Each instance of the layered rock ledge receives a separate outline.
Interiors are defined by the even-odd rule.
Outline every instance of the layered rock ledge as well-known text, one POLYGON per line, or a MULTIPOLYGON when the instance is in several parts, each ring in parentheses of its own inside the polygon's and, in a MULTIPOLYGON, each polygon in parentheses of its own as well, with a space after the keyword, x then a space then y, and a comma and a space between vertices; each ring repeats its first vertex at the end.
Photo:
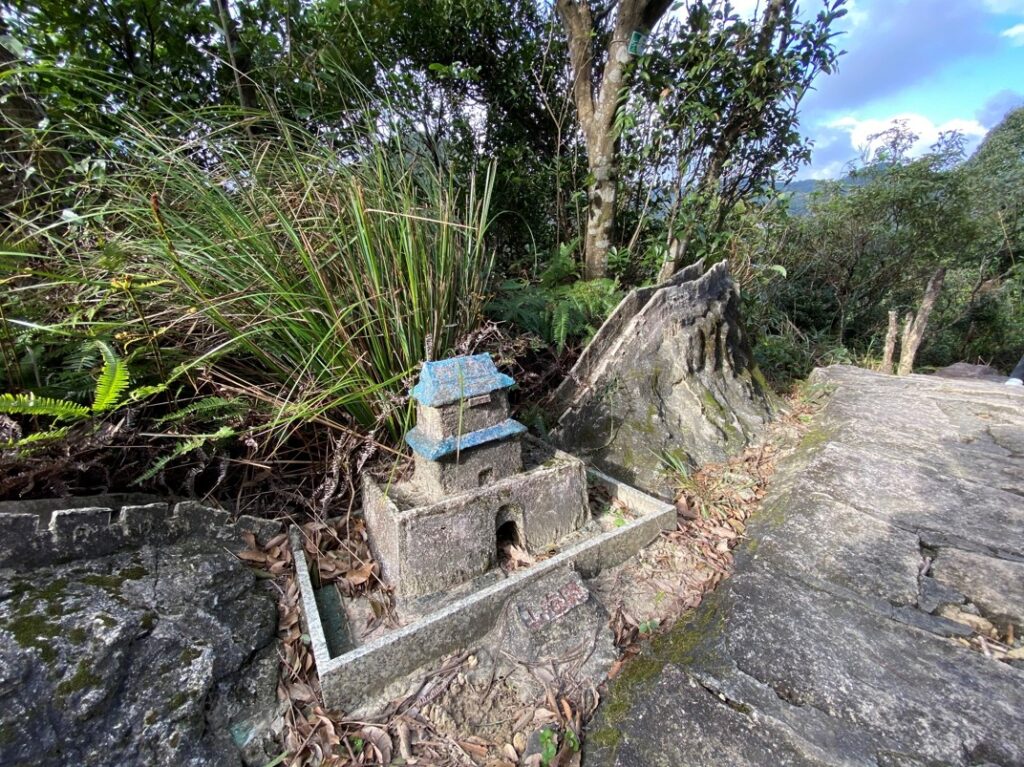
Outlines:
POLYGON ((1024 603, 1024 392, 997 383, 918 376, 896 378, 846 366, 816 372, 814 381, 835 391, 798 451, 785 460, 744 545, 737 550, 736 574, 686 622, 659 639, 613 682, 585 743, 586 767, 681 767, 685 765, 1024 765, 1024 671, 1019 660, 999 660, 976 635, 979 626, 994 625, 1001 635, 1022 636, 1024 603))
POLYGON ((191 503, 117 507, 119 499, 107 497, 78 503, 81 508, 51 510, 54 502, 4 503, 1 528, 14 527, 24 535, 6 534, 0 551, 0 765, 175 765, 263 765, 278 754, 273 735, 277 712, 277 614, 275 593, 228 550, 241 548, 240 529, 260 530, 259 519, 229 524, 224 513, 191 503))
POLYGON ((757 368, 740 319, 740 295, 724 261, 704 271, 702 261, 683 270, 665 284, 632 291, 605 322, 553 396, 552 409, 559 419, 550 436, 560 447, 588 461, 605 473, 666 500, 672 500, 675 489, 671 471, 725 459, 758 437, 773 411, 770 391, 757 368))

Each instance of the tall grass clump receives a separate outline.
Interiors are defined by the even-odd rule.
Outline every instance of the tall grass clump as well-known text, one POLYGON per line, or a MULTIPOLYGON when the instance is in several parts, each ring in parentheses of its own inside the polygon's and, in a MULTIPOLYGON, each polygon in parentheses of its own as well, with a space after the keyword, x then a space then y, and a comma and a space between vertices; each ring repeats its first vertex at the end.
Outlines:
POLYGON ((41 129, 33 139, 68 157, 58 182, 39 189, 16 211, 8 211, 7 256, 22 263, 21 307, 29 306, 31 292, 65 296, 63 306, 48 306, 46 320, 20 323, 115 337, 163 376, 192 382, 202 378, 221 393, 247 396, 267 405, 277 426, 312 420, 368 432, 382 425, 396 438, 408 416, 403 395, 421 360, 447 354, 479 321, 494 259, 486 241, 494 169, 460 179, 419 152, 416 143, 375 117, 366 128, 316 134, 271 112, 257 115, 206 109, 167 113, 158 121, 124 110, 117 115, 116 132, 74 123, 41 129))

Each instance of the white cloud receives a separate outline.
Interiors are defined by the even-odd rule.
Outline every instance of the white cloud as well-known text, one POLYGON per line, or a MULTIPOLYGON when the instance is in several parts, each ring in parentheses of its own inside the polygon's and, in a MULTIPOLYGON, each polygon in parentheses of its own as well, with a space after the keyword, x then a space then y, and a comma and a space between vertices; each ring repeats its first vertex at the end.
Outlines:
POLYGON ((852 150, 869 156, 880 147, 881 140, 871 138, 893 127, 899 122, 903 122, 907 130, 919 137, 909 152, 910 156, 919 156, 925 153, 943 132, 958 131, 967 138, 968 152, 973 148, 988 131, 979 121, 972 119, 953 119, 937 124, 925 116, 913 113, 904 113, 881 119, 871 119, 859 120, 852 116, 847 116, 829 123, 829 127, 848 133, 852 150))
POLYGON ((1018 24, 1005 30, 1001 34, 1001 36, 1009 39, 1012 45, 1017 46, 1024 46, 1024 23, 1018 24))
POLYGON ((856 29, 864 24, 871 16, 871 8, 860 5, 856 0, 848 0, 845 7, 847 14, 844 20, 847 28, 851 31, 856 29))
POLYGON ((850 165, 849 161, 835 161, 822 166, 813 166, 797 174, 796 180, 810 179, 819 180, 828 180, 841 178, 848 173, 850 169, 850 165))
POLYGON ((984 7, 991 13, 996 14, 1015 14, 1024 15, 1024 0, 983 0, 984 7))

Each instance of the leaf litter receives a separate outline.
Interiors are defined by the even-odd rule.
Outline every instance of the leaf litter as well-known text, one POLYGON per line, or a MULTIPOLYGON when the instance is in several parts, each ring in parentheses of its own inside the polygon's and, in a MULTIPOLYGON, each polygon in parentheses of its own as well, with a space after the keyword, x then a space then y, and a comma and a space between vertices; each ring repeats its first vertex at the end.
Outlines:
MULTIPOLYGON (((556 667, 530 669, 545 691, 539 699, 525 704, 506 679, 477 673, 484 665, 469 651, 442 659, 414 689, 392 700, 373 717, 356 717, 325 707, 308 638, 303 632, 299 612, 300 596, 287 536, 282 533, 260 546, 250 537, 240 559, 272 576, 279 592, 280 675, 277 695, 281 704, 282 764, 288 766, 430 765, 440 767, 539 767, 547 756, 529 747, 530 735, 548 727, 554 755, 544 763, 550 767, 579 765, 584 726, 600 703, 600 691, 556 667)), ((609 609, 611 627, 621 654, 608 673, 613 678, 653 634, 664 631, 702 603, 704 596, 730 575, 734 562, 732 550, 743 540, 747 521, 765 495, 778 457, 792 446, 817 404, 794 397, 762 442, 723 463, 705 465, 681 480, 676 504, 677 526, 629 561, 587 582, 588 588, 609 609)), ((320 585, 335 584, 342 596, 366 596, 373 606, 373 619, 383 624, 388 620, 390 597, 368 546, 364 522, 351 514, 351 498, 347 515, 329 520, 323 512, 301 526, 304 548, 320 585)), ((538 560, 513 543, 506 543, 502 565, 508 571, 530 566, 538 560)), ((632 514, 623 507, 607 518, 632 514)))

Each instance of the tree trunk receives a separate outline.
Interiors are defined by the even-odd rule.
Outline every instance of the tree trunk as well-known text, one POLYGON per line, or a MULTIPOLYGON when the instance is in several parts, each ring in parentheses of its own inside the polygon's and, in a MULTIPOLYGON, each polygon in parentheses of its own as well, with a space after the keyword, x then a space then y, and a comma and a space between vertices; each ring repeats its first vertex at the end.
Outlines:
POLYGON ((597 157, 597 163, 590 166, 590 173, 593 180, 588 189, 588 206, 586 231, 584 244, 585 264, 584 277, 589 280, 603 277, 607 272, 607 257, 611 246, 614 229, 617 189, 615 169, 607 154, 597 157))
POLYGON ((887 374, 892 374, 895 348, 896 344, 898 331, 897 312, 891 309, 888 313, 888 327, 885 341, 883 357, 880 370, 887 374))
POLYGON ((257 102, 255 85, 250 77, 251 61, 248 51, 241 46, 237 21, 232 16, 228 0, 210 0, 213 11, 218 15, 223 35, 229 64, 232 69, 234 81, 239 100, 239 104, 243 109, 252 110, 256 108, 257 102))
POLYGON ((661 266, 657 279, 657 284, 661 284, 668 281, 679 269, 683 262, 685 256, 687 240, 672 237, 669 242, 666 253, 666 257, 661 266))
MULTIPOLYGON (((907 312, 903 320, 900 344, 901 350, 901 362, 902 360, 903 351, 909 342, 914 316, 912 312, 907 312)), ((903 375, 897 369, 897 375, 903 375)))
POLYGON ((632 57, 627 47, 634 32, 649 32, 671 6, 673 0, 618 0, 616 18, 599 80, 595 76, 595 63, 602 54, 593 47, 597 32, 589 0, 556 0, 555 7, 567 35, 570 70, 572 79, 571 92, 582 130, 588 158, 588 167, 592 180, 588 188, 588 210, 584 241, 585 275, 588 280, 603 277, 607 272, 607 258, 614 234, 617 185, 616 171, 617 147, 614 133, 615 119, 623 102, 622 91, 626 86, 626 68, 632 57))
POLYGON ((905 325, 903 338, 901 344, 901 353, 897 374, 902 375, 911 374, 915 357, 923 337, 929 317, 941 291, 945 274, 945 267, 940 267, 932 276, 927 285, 920 309, 912 322, 905 325))

